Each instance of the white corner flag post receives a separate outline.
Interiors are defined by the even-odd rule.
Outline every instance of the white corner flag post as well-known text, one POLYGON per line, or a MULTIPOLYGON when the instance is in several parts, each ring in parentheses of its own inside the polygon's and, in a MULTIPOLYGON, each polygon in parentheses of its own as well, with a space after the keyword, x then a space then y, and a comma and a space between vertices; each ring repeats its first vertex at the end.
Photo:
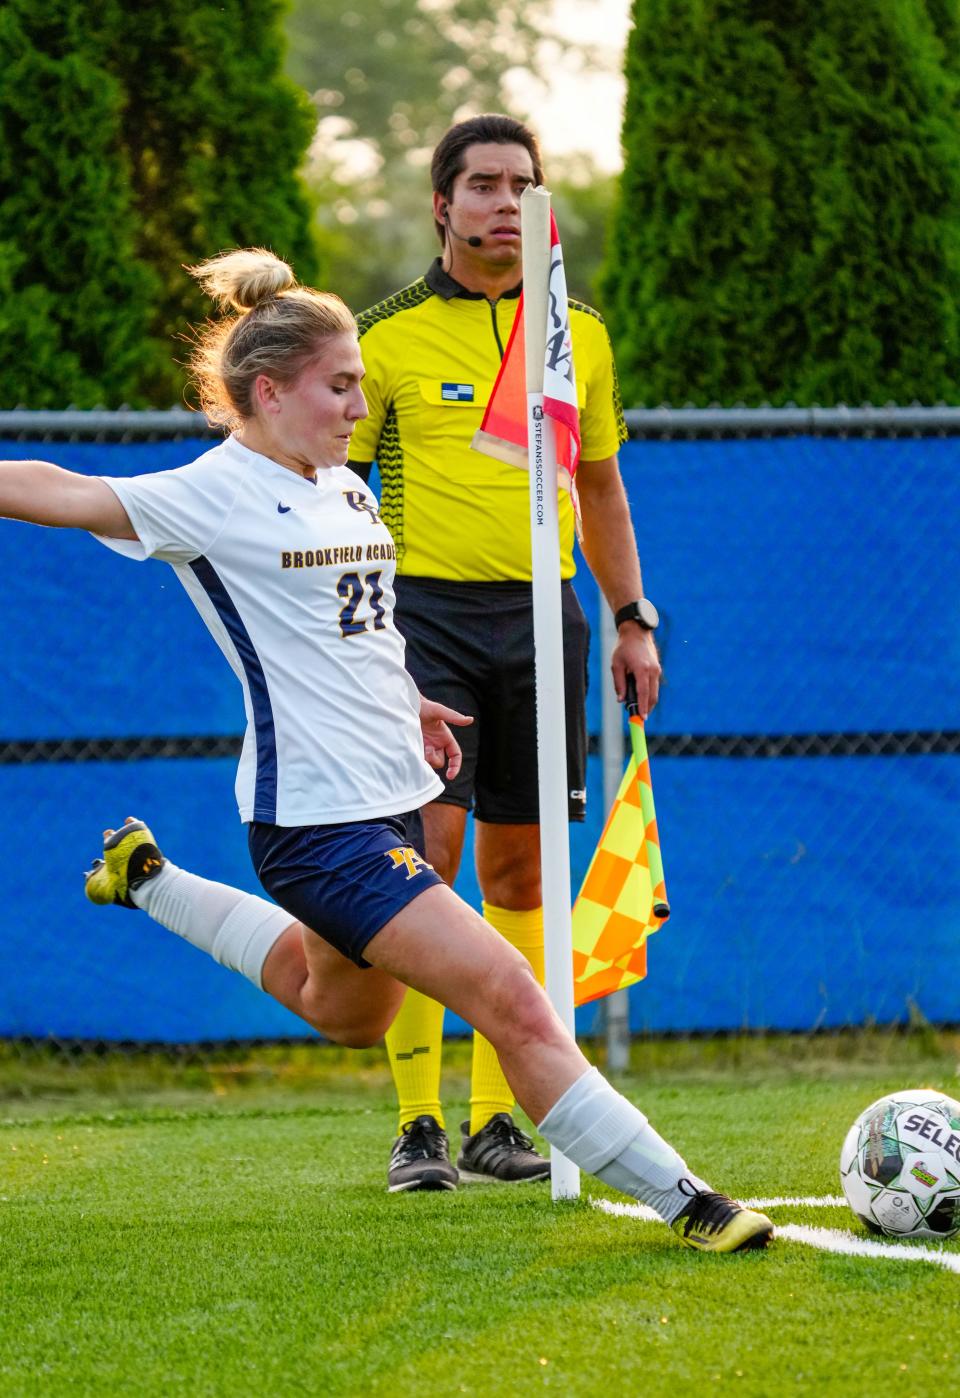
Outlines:
MULTIPOLYGON (((572 1035, 575 1029, 574 1014, 566 734, 563 659, 557 462, 553 423, 544 415, 543 398, 550 269, 550 194, 545 188, 527 188, 521 198, 525 356, 528 422, 531 536, 542 892, 545 933, 546 990, 553 1005, 572 1035)), ((552 1199, 578 1199, 580 1192, 579 1169, 555 1148, 551 1148, 552 1199)))

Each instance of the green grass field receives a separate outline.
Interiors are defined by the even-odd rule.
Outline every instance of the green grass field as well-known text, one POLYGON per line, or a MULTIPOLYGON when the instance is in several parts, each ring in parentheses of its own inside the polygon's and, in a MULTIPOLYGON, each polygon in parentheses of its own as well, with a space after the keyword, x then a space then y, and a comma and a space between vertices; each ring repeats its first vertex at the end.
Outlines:
MULTIPOLYGON (((381 1055, 315 1050, 275 1051, 188 1068, 131 1060, 93 1060, 67 1069, 40 1058, 0 1061, 0 1394, 368 1395, 477 1394, 643 1395, 923 1392, 941 1388, 957 1368, 960 1276, 928 1263, 839 1256, 781 1240, 766 1254, 708 1258, 683 1250, 664 1226, 601 1213, 588 1200, 612 1194, 585 1177, 581 1203, 553 1206, 543 1186, 468 1185, 452 1195, 387 1196, 385 1158, 394 1130, 392 1098, 381 1055)), ((929 1036, 854 1041, 640 1045, 623 1087, 700 1170, 722 1187, 745 1196, 836 1195, 839 1145, 853 1116, 883 1092, 926 1083, 957 1095, 959 1043, 929 1036)), ((843 1209, 780 1207, 774 1220, 865 1233, 843 1209)), ((450 1052, 448 1127, 454 1135, 466 1092, 464 1048, 450 1052)))

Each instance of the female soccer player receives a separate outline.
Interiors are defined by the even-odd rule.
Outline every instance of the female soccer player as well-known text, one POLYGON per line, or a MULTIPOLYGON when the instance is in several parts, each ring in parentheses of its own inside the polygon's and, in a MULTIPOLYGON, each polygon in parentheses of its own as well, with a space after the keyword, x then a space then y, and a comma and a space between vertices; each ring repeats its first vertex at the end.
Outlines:
POLYGON ((227 440, 183 468, 130 479, 87 478, 44 462, 8 462, 0 466, 0 515, 43 525, 87 529, 121 552, 170 562, 243 687, 248 724, 235 787, 257 876, 279 906, 202 879, 165 862, 148 830, 136 821, 107 836, 104 861, 89 878, 93 901, 134 904, 252 980, 330 1039, 356 1046, 374 1043, 389 1025, 408 985, 444 1003, 491 1040, 515 1095, 545 1137, 584 1170, 653 1207, 690 1247, 723 1252, 766 1245, 772 1234, 770 1220, 709 1189, 635 1107, 589 1066, 535 979, 528 962, 445 885, 418 851, 415 814, 441 785, 430 765, 456 767, 459 751, 448 726, 467 720, 419 697, 403 665, 403 642, 392 621, 395 545, 362 481, 346 467, 351 431, 367 412, 361 386, 364 371, 353 318, 338 297, 298 286, 288 265, 261 249, 227 253, 191 270, 215 301, 235 312, 200 333, 193 366, 207 413, 233 429, 227 440))

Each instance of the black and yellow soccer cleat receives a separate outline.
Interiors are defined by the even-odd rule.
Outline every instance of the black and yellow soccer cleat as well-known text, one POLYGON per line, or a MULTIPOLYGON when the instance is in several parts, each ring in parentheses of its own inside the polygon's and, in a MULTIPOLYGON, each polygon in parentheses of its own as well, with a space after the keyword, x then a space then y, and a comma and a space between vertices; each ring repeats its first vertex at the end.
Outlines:
POLYGON ((88 899, 97 905, 117 904, 130 908, 137 908, 129 893, 158 874, 166 862, 150 830, 142 821, 129 820, 120 828, 104 838, 104 858, 95 860, 91 869, 85 873, 85 891, 88 899))
MULTIPOLYGON (((691 1196, 690 1205, 670 1224, 684 1245, 700 1251, 725 1253, 767 1247, 773 1237, 773 1223, 764 1215, 746 1208, 721 1193, 696 1190, 691 1196)), ((681 1186, 690 1182, 682 1179, 681 1186)))

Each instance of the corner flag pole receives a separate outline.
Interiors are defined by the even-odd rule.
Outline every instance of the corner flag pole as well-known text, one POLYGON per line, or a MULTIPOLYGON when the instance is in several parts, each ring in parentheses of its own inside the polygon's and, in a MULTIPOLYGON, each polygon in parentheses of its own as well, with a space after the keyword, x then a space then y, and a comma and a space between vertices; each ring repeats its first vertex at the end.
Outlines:
MULTIPOLYGON (((574 1010, 565 705, 564 694, 557 460, 553 425, 544 414, 544 383, 550 267, 550 194, 544 187, 526 188, 521 199, 525 357, 528 421, 533 616, 534 622, 541 868, 545 937, 546 990, 553 1006, 572 1035, 574 1031, 574 1010)), ((551 1147, 552 1199, 579 1198, 579 1169, 556 1149, 551 1147)))

